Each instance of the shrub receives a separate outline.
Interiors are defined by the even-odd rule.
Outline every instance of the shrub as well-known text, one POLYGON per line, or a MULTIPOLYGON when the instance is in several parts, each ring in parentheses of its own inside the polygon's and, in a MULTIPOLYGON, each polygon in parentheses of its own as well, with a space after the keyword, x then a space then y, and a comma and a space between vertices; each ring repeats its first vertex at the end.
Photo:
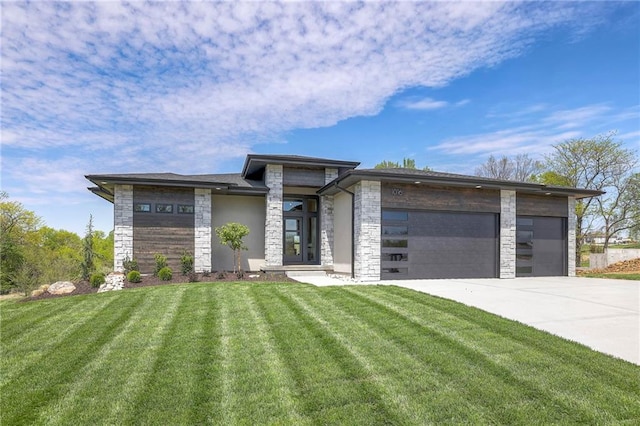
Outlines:
POLYGON ((105 275, 102 273, 95 273, 91 275, 90 279, 90 283, 93 288, 98 287, 103 284, 105 283, 105 275))
POLYGON ((181 262, 181 271, 183 275, 187 275, 191 274, 194 270, 194 257, 187 252, 185 251, 182 255, 180 260, 181 262))
POLYGON ((165 266, 158 271, 157 275, 160 279, 164 281, 168 281, 172 279, 172 271, 170 267, 166 266, 165 266))
POLYGON ((133 259, 130 259, 128 255, 127 255, 123 261, 123 265, 124 273, 127 274, 132 271, 139 271, 139 266, 137 260, 133 259))
POLYGON ((198 274, 194 272, 190 272, 188 275, 188 278, 189 282, 198 282, 198 274))
POLYGON ((132 270, 126 275, 127 279, 128 282, 133 283, 137 283, 141 282, 141 276, 140 272, 136 270, 132 270))
POLYGON ((154 275, 159 276, 159 273, 163 268, 168 267, 167 261, 167 257, 157 252, 154 256, 155 262, 156 264, 154 272, 154 275))

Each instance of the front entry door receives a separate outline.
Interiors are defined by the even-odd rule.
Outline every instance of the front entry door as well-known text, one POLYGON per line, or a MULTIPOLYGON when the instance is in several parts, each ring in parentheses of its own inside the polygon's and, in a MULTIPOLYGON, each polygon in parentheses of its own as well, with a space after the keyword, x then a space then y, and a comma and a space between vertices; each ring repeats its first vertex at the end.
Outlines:
POLYGON ((302 225, 302 218, 284 218, 284 259, 285 263, 302 263, 303 259, 302 252, 302 242, 303 238, 302 225))
POLYGON ((283 260, 285 264, 319 264, 318 221, 318 197, 302 196, 294 198, 286 198, 283 204, 283 260))

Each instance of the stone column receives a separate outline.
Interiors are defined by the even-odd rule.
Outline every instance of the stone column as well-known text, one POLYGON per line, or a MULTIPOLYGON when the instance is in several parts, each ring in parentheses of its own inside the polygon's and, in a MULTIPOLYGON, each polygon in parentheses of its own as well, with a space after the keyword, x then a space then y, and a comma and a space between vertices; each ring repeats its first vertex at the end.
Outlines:
POLYGON ((576 203, 576 199, 573 197, 568 197, 568 218, 567 223, 568 233, 567 237, 568 277, 575 277, 576 273, 576 222, 577 220, 575 211, 576 203))
POLYGON ((267 267, 282 266, 283 262, 283 177, 283 165, 269 165, 266 166, 265 175, 265 183, 269 190, 266 197, 265 246, 265 262, 267 267))
POLYGON ((516 192, 509 190, 501 190, 501 203, 500 226, 500 278, 516 278, 516 192))
POLYGON ((126 258, 133 259, 134 255, 133 250, 133 185, 114 185, 114 270, 120 272, 124 272, 123 262, 126 258))
POLYGON ((355 185, 354 194, 354 255, 354 278, 359 281, 380 281, 381 265, 381 182, 369 181, 361 181, 355 185))
MULTIPOLYGON (((334 232, 334 196, 326 196, 322 196, 320 201, 321 207, 320 218, 321 236, 321 264, 324 266, 333 266, 333 258, 334 232)), ((325 184, 330 183, 338 177, 338 169, 326 168, 325 171, 325 184)))
POLYGON ((194 188, 194 195, 194 268, 195 272, 207 272, 211 271, 212 263, 212 206, 211 189, 194 188))

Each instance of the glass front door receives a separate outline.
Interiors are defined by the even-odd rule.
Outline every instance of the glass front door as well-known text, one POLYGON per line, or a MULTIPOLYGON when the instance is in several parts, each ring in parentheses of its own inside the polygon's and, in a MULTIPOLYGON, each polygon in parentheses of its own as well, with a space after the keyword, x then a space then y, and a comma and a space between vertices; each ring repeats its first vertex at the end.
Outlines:
POLYGON ((285 199, 283 203, 283 226, 284 236, 283 259, 285 264, 319 264, 318 227, 318 197, 298 197, 285 199))
POLYGON ((302 218, 284 218, 284 230, 285 234, 284 241, 284 260, 288 263, 302 263, 302 242, 303 238, 302 227, 302 218))

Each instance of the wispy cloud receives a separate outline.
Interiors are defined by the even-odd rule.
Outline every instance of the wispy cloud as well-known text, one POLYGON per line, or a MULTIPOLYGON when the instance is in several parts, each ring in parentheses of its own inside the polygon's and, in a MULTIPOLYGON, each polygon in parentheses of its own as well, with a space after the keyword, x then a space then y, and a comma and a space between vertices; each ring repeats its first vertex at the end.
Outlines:
MULTIPOLYGON (((2 115, 3 175, 20 182, 30 191, 67 191, 80 184, 78 176, 89 172, 167 170, 192 173, 214 171, 223 160, 244 155, 257 143, 280 139, 283 132, 294 129, 330 126, 345 118, 377 114, 393 94, 412 86, 440 87, 481 67, 488 67, 520 54, 542 31, 563 26, 579 32, 593 25, 590 8, 599 6, 563 2, 550 4, 422 2, 312 3, 156 2, 152 3, 86 2, 7 2, 2 5, 2 115), (33 160, 32 156, 57 158, 53 162, 66 176, 52 171, 50 160, 33 160), (35 175, 24 170, 40 170, 35 175)), ((408 108, 433 109, 448 105, 445 101, 422 99, 408 108)))
POLYGON ((420 110, 424 111, 435 110, 453 106, 458 107, 463 106, 469 103, 471 101, 468 99, 464 99, 453 103, 446 101, 440 100, 436 100, 429 97, 419 99, 413 98, 403 99, 397 102, 396 105, 397 107, 410 110, 420 110))
POLYGON ((443 108, 449 105, 449 103, 445 101, 441 101, 435 100, 431 98, 424 98, 419 100, 404 100, 397 103, 399 107, 411 110, 433 110, 443 108))
MULTIPOLYGON (((568 139, 594 136, 594 134, 586 134, 584 129, 594 129, 593 122, 601 124, 595 127, 597 132, 609 131, 614 129, 601 127, 618 121, 627 120, 631 117, 627 109, 619 110, 607 105, 597 104, 570 109, 559 109, 546 105, 543 109, 536 105, 513 111, 511 114, 493 114, 488 118, 503 126, 497 130, 478 134, 450 138, 430 148, 449 154, 480 155, 512 155, 521 153, 538 154, 543 154, 549 151, 553 145, 568 139), (514 121, 526 122, 526 125, 514 124, 514 121)), ((624 136, 633 137, 636 132, 624 136)))

